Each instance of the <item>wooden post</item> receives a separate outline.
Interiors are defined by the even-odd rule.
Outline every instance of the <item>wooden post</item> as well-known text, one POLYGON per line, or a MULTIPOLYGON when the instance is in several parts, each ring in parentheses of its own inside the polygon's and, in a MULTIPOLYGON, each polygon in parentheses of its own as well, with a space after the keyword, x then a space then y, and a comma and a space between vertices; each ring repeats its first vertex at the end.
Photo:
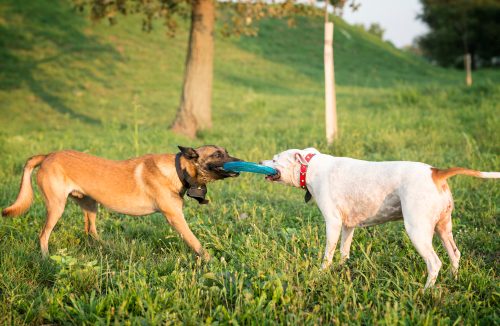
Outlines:
POLYGON ((466 73, 466 85, 470 87, 472 84, 471 65, 471 57, 470 53, 466 53, 464 57, 464 61, 466 73))
POLYGON ((327 13, 325 8, 325 18, 324 53, 325 79, 325 115, 326 137, 328 146, 332 144, 337 134, 337 122, 336 105, 335 84, 334 73, 333 38, 334 26, 333 22, 328 22, 327 13))

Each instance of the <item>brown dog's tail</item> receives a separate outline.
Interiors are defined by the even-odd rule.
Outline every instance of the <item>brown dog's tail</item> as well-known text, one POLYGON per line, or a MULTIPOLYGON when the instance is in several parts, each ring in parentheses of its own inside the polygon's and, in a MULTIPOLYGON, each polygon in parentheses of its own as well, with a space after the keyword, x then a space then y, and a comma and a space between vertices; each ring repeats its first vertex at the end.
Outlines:
POLYGON ((31 182, 31 175, 34 168, 41 164, 46 157, 46 155, 36 155, 27 160, 24 169, 23 175, 21 181, 20 190, 16 200, 12 205, 6 208, 2 212, 2 216, 7 217, 14 217, 19 215, 25 212, 30 206, 32 202, 33 196, 33 192, 31 182))
POLYGON ((448 178, 459 174, 464 175, 472 176, 480 178, 500 178, 500 172, 485 172, 458 167, 452 167, 454 168, 445 169, 431 168, 432 172, 432 177, 434 182, 439 189, 443 189, 444 185, 445 185, 448 178))

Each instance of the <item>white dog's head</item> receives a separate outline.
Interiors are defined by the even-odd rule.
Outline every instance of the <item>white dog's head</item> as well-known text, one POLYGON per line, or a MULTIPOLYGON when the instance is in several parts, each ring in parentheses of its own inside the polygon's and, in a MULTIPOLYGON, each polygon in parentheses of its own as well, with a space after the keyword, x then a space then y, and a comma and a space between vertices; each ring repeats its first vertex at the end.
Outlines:
POLYGON ((305 159, 306 156, 311 153, 316 154, 320 154, 320 152, 314 148, 307 148, 303 150, 293 149, 287 150, 275 155, 272 160, 261 161, 260 164, 277 169, 278 174, 266 177, 267 180, 281 183, 298 187, 300 187, 300 168, 301 164, 308 164, 305 159))

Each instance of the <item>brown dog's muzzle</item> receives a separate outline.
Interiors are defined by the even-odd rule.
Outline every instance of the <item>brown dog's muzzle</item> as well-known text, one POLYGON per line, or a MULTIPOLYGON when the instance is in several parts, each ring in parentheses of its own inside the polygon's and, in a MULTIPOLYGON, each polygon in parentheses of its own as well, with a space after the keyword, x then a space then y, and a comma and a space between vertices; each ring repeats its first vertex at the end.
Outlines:
POLYGON ((225 170, 223 167, 224 164, 230 162, 242 161, 241 159, 229 156, 228 157, 223 160, 223 161, 215 163, 211 163, 208 165, 208 169, 213 172, 220 178, 236 177, 239 176, 239 173, 225 170))

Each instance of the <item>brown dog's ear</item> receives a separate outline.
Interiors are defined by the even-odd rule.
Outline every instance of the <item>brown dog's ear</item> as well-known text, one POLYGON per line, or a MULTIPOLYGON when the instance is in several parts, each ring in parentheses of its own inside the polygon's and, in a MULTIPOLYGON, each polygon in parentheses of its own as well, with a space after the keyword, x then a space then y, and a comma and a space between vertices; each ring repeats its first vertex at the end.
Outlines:
POLYGON ((179 150, 181 151, 182 155, 188 159, 195 159, 199 157, 199 156, 195 149, 188 147, 178 146, 179 150))

